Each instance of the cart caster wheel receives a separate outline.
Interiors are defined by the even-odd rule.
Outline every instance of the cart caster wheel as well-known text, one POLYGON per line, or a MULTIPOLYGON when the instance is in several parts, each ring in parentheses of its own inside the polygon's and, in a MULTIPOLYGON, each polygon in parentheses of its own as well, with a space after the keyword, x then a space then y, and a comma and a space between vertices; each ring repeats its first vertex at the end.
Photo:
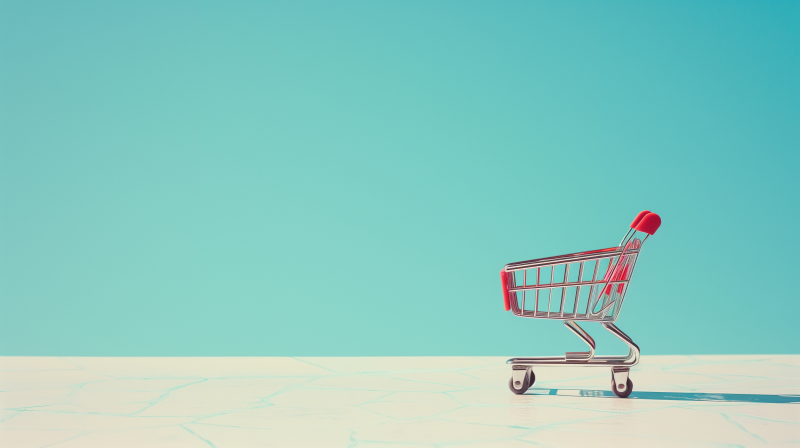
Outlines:
POLYGON ((532 386, 535 381, 535 376, 533 372, 529 370, 527 375, 524 378, 522 382, 515 385, 513 377, 509 380, 509 387, 512 392, 518 395, 523 394, 532 386))
POLYGON ((612 380, 612 390, 618 397, 625 398, 629 396, 633 390, 633 386, 632 382, 629 377, 627 380, 626 387, 622 390, 618 390, 616 383, 612 380))

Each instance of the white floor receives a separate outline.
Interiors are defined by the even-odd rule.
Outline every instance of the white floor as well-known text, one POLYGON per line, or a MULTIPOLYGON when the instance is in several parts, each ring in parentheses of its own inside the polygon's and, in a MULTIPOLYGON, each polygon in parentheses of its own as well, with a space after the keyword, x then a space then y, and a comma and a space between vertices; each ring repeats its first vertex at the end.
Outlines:
POLYGON ((484 357, 306 358, 100 358, 0 357, 0 446, 5 447, 251 447, 386 447, 397 448, 454 446, 465 447, 596 446, 635 447, 754 446, 771 445, 800 446, 800 356, 645 356, 631 374, 635 389, 629 399, 616 398, 610 391, 610 371, 602 368, 542 368, 535 371, 538 380, 526 395, 516 396, 507 389, 510 372, 504 358, 484 357))

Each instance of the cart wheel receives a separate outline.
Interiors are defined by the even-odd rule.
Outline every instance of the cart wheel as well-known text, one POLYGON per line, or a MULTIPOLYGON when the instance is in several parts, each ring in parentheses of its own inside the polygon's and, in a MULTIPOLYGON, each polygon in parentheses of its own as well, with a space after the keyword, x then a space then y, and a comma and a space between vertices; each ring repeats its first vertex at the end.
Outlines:
POLYGON ((612 390, 618 397, 625 398, 629 396, 633 390, 633 386, 632 381, 628 377, 625 389, 621 391, 617 389, 616 382, 612 379, 612 390))
POLYGON ((515 387, 514 381, 512 376, 509 382, 509 387, 512 392, 519 395, 524 394, 535 381, 535 376, 532 370, 528 370, 528 371, 519 387, 515 387))

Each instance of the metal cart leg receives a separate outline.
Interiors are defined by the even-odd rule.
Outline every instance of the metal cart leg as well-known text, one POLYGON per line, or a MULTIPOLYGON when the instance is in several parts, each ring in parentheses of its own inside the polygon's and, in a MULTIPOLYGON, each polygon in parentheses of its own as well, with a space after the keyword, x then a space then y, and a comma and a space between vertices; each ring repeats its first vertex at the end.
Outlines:
POLYGON ((568 328, 580 338, 589 346, 590 350, 589 352, 566 352, 565 357, 566 361, 584 361, 593 358, 596 345, 594 339, 582 328, 574 321, 565 320, 564 323, 568 328))
POLYGON ((633 342, 631 338, 615 325, 612 323, 602 323, 603 327, 624 342, 629 348, 629 352, 627 356, 623 358, 621 357, 604 357, 604 358, 615 361, 620 361, 618 362, 614 362, 615 365, 630 367, 638 363, 640 354, 640 348, 633 342))

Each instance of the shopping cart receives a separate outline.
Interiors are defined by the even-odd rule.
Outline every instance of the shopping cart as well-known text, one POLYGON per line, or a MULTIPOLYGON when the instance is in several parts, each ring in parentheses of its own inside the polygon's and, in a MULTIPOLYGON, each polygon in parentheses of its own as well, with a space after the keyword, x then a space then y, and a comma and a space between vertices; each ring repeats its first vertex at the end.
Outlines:
POLYGON ((636 217, 619 246, 610 248, 519 262, 506 265, 500 273, 506 312, 510 309, 515 316, 538 319, 551 319, 562 320, 567 327, 589 346, 589 352, 568 352, 562 357, 512 358, 506 362, 512 366, 512 377, 508 385, 515 394, 524 394, 536 379, 531 367, 538 365, 563 366, 601 366, 612 367, 612 390, 619 397, 628 397, 634 388, 629 376, 630 368, 639 362, 640 349, 631 338, 614 325, 620 313, 641 247, 647 237, 654 234, 662 223, 657 214, 642 210, 636 217), (628 356, 595 356, 595 340, 578 324, 577 322, 599 322, 602 326, 624 342, 629 348, 628 356))

